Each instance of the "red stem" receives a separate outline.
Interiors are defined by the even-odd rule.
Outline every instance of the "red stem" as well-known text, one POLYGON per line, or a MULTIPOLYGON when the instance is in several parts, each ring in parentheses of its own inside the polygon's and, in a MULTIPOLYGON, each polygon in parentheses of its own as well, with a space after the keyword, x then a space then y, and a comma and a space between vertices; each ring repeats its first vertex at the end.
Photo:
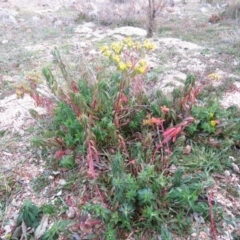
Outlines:
POLYGON ((210 217, 211 227, 211 232, 213 236, 213 239, 216 240, 217 240, 217 235, 215 227, 214 220, 212 205, 213 194, 212 193, 212 189, 210 189, 209 192, 208 202, 209 204, 210 217))

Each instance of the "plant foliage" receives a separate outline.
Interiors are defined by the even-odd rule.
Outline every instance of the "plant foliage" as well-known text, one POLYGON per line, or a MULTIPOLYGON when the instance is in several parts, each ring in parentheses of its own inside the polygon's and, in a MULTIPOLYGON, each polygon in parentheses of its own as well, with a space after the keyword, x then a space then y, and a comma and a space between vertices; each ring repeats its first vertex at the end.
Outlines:
MULTIPOLYGON (((79 80, 73 79, 61 57, 59 50, 55 48, 52 52, 55 60, 61 71, 63 77, 62 81, 56 79, 50 68, 43 68, 43 74, 52 92, 59 100, 54 112, 54 129, 56 137, 49 141, 45 140, 39 145, 51 142, 56 147, 56 141, 62 149, 58 151, 59 165, 70 169, 75 167, 75 155, 65 155, 68 149, 74 149, 75 153, 82 155, 88 164, 87 178, 92 179, 93 184, 97 191, 94 197, 101 199, 101 204, 94 204, 92 200, 82 206, 83 211, 102 221, 105 225, 105 239, 120 239, 124 231, 142 234, 146 231, 150 235, 156 233, 161 235, 163 239, 172 239, 171 231, 180 234, 190 233, 190 218, 192 214, 197 213, 207 220, 209 216, 209 203, 198 200, 203 196, 207 196, 207 192, 212 183, 209 174, 215 171, 222 171, 224 164, 221 157, 234 146, 239 139, 239 134, 235 130, 240 128, 238 118, 231 109, 223 110, 217 101, 203 103, 197 100, 204 86, 197 86, 195 75, 188 74, 183 89, 174 89, 171 96, 166 96, 159 90, 153 98, 146 94, 147 87, 145 80, 149 67, 145 59, 145 55, 156 47, 148 39, 142 43, 127 38, 123 41, 114 43, 110 46, 103 46, 100 50, 109 63, 106 72, 97 74, 94 79, 84 76, 79 80), (101 171, 101 166, 105 166, 108 171, 101 171), (171 166, 177 167, 174 171, 170 171, 171 166), (186 151, 186 147, 191 150, 186 151)), ((59 229, 63 228, 63 223, 57 223, 43 235, 42 239, 55 239, 59 234, 59 229)), ((39 104, 43 98, 33 89, 39 104)), ((37 223, 37 212, 32 211, 37 223)))

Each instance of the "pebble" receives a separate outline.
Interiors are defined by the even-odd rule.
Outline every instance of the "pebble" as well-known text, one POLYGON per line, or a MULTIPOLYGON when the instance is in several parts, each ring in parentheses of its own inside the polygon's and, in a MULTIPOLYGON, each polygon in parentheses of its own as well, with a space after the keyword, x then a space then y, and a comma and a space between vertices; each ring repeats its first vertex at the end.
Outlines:
POLYGON ((225 169, 224 174, 227 178, 228 177, 230 176, 230 171, 226 170, 225 169))
POLYGON ((65 185, 66 183, 67 182, 63 179, 60 179, 59 182, 60 185, 65 185))
POLYGON ((8 40, 4 39, 6 40, 2 40, 2 44, 4 44, 8 43, 8 40))
POLYGON ((233 163, 231 164, 232 166, 234 171, 238 173, 239 173, 239 168, 237 164, 233 163))
POLYGON ((33 19, 31 20, 35 21, 39 21, 41 19, 39 17, 35 16, 31 18, 33 19))
POLYGON ((66 212, 67 217, 70 219, 74 218, 76 214, 74 208, 73 207, 69 207, 69 208, 66 212))
POLYGON ((11 23, 17 24, 17 21, 15 17, 11 15, 9 17, 10 22, 13 22, 11 23))

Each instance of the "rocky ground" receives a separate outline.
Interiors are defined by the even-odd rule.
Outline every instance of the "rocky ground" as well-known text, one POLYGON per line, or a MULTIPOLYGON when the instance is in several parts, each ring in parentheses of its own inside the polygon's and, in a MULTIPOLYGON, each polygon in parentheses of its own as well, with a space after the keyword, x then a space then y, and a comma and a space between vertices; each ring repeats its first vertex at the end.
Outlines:
MULTIPOLYGON (((15 86, 25 80, 28 74, 41 72, 41 68, 46 64, 51 64, 52 59, 51 51, 56 45, 66 56, 71 55, 77 65, 83 55, 87 65, 91 64, 91 60, 99 57, 99 47, 104 43, 116 40, 121 40, 127 36, 140 39, 145 38, 146 32, 143 28, 124 26, 107 27, 99 24, 98 19, 91 22, 78 21, 81 4, 76 1, 58 0, 51 1, 23 0, 0 0, 0 26, 1 30, 0 39, 0 118, 0 190, 5 189, 8 195, 6 208, 0 208, 0 229, 4 229, 2 240, 11 227, 10 223, 5 224, 5 220, 14 218, 24 200, 29 198, 39 205, 51 199, 55 195, 47 194, 38 195, 32 189, 31 181, 44 172, 44 163, 40 153, 30 147, 30 139, 36 126, 41 127, 38 121, 30 114, 29 109, 35 109, 40 115, 45 114, 45 110, 35 106, 34 101, 28 96, 18 100, 15 93, 15 86)), ((240 64, 240 58, 233 54, 225 53, 208 45, 214 39, 208 39, 198 43, 166 34, 163 28, 162 33, 155 34, 152 40, 158 46, 149 58, 150 66, 157 71, 151 71, 158 77, 153 91, 160 88, 167 92, 177 85, 181 85, 186 78, 187 73, 192 72, 203 80, 208 81, 207 75, 212 74, 217 78, 214 84, 216 92, 219 84, 231 79, 231 83, 224 94, 222 101, 222 106, 227 107, 233 104, 240 106, 240 74, 239 70, 240 64)), ((215 39, 216 43, 223 41, 230 36, 230 41, 239 41, 239 31, 235 37, 234 31, 229 28, 224 28, 220 25, 211 26, 208 22, 208 18, 214 13, 219 11, 219 5, 200 4, 192 1, 184 5, 178 2, 172 7, 166 7, 158 21, 162 24, 170 23, 175 24, 179 22, 186 25, 177 27, 186 27, 195 25, 195 28, 209 27, 210 31, 219 27, 219 39, 215 39)), ((220 203, 231 219, 238 215, 240 210, 240 199, 227 196, 227 191, 220 190, 222 184, 234 185, 240 192, 239 170, 236 165, 232 172, 226 171, 224 175, 215 178, 214 198, 220 203)), ((193 235, 187 239, 211 239, 209 227, 207 225, 200 233, 193 235)), ((231 239, 230 232, 235 229, 232 224, 225 224, 223 233, 219 233, 219 239, 231 239)), ((89 11, 99 14, 98 5, 90 4, 89 11)), ((56 188, 61 189, 61 182, 52 182, 50 188, 56 188)), ((234 163, 235 158, 228 159, 234 163)), ((61 195, 61 190, 57 193, 61 195)))

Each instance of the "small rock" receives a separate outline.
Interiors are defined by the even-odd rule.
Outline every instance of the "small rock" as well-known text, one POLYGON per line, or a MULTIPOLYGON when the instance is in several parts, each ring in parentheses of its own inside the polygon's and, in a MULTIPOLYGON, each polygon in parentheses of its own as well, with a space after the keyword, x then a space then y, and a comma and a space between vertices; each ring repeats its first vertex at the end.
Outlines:
POLYGON ((69 207, 69 208, 66 212, 67 217, 70 219, 74 218, 76 214, 76 213, 73 207, 69 207))
POLYGON ((188 145, 184 148, 183 153, 183 154, 188 155, 189 155, 191 151, 191 147, 192 146, 188 145))
POLYGON ((239 173, 239 167, 234 163, 230 164, 232 165, 234 171, 238 173, 239 173))
POLYGON ((204 13, 208 11, 208 9, 204 7, 201 7, 200 10, 203 14, 204 13))
POLYGON ((50 180, 53 180, 54 178, 54 176, 48 176, 49 181, 50 180))
POLYGON ((39 17, 35 16, 31 18, 33 19, 31 20, 35 21, 39 21, 41 19, 39 17))
POLYGON ((95 55, 99 53, 96 51, 96 50, 92 49, 89 53, 91 55, 95 55))
POLYGON ((132 36, 134 35, 139 36, 146 36, 147 33, 145 29, 135 27, 127 26, 125 27, 116 28, 113 30, 113 34, 121 34, 127 36, 132 36))
POLYGON ((227 178, 228 177, 230 176, 230 171, 226 170, 225 169, 224 174, 227 178))
POLYGON ((65 185, 66 183, 67 182, 63 179, 60 179, 59 182, 60 185, 65 185))
POLYGON ((2 40, 2 44, 4 44, 8 43, 8 40, 4 39, 6 40, 2 40))
POLYGON ((55 176, 60 174, 60 171, 52 171, 52 174, 55 175, 55 176))
POLYGON ((232 156, 228 156, 230 157, 228 158, 234 162, 237 160, 232 156))
POLYGON ((17 24, 17 21, 15 17, 11 15, 9 17, 10 22, 13 22, 11 23, 17 24))
POLYGON ((61 196, 62 194, 62 190, 61 190, 55 194, 52 198, 55 198, 57 196, 61 196))

